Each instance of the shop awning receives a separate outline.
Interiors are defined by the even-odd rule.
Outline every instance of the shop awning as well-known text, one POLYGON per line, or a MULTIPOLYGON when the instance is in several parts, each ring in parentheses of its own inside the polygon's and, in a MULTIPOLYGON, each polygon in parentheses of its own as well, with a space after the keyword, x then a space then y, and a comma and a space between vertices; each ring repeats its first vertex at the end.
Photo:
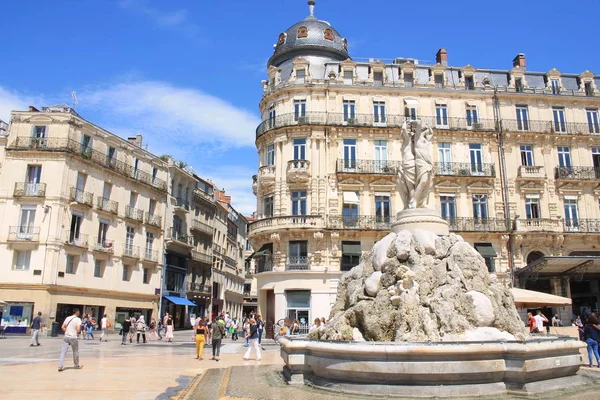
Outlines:
POLYGON ((551 277, 572 276, 595 275, 600 275, 600 256, 545 256, 532 262, 525 267, 515 271, 518 276, 527 278, 530 276, 544 276, 551 277))
POLYGON ((559 296, 545 293, 517 288, 511 288, 511 292, 513 295, 516 306, 522 308, 533 308, 552 307, 567 306, 572 304, 572 300, 569 298, 559 296))
POLYGON ((350 192, 343 192, 343 202, 346 204, 359 204, 359 200, 358 195, 356 192, 352 192, 348 191, 350 192))
POLYGON ((361 247, 360 243, 342 243, 342 250, 343 254, 350 255, 360 255, 362 254, 361 247))
POLYGON ((185 298, 173 296, 164 296, 166 299, 175 304, 185 306, 185 305, 190 306, 195 306, 197 305, 186 298, 185 298))
POLYGON ((497 254, 493 248, 492 244, 488 243, 482 243, 478 244, 475 244, 475 248, 484 258, 491 257, 497 257, 497 254))
POLYGON ((271 252, 268 250, 261 250, 263 251, 258 251, 253 254, 251 258, 256 258, 260 257, 267 256, 271 255, 271 252))

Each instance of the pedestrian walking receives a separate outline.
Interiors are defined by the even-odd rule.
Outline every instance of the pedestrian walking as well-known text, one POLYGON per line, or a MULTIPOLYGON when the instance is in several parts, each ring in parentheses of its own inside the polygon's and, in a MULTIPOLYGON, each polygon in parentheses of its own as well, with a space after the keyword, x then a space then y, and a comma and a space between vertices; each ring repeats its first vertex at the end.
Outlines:
POLYGON ((245 343, 244 346, 247 347, 248 347, 249 343, 249 338, 250 322, 250 318, 246 318, 246 320, 243 325, 242 328, 242 330, 244 334, 244 339, 245 343))
POLYGON ((589 367, 593 367, 593 359, 595 355, 598 368, 600 368, 600 357, 599 350, 600 334, 595 327, 598 323, 598 319, 593 316, 589 316, 584 327, 583 328, 584 334, 583 334, 587 347, 589 362, 589 367))
POLYGON ((202 360, 202 357, 206 341, 207 329, 203 320, 199 318, 194 328, 195 334, 196 352, 197 354, 196 359, 202 360))
POLYGON ((164 326, 162 322, 162 319, 159 318, 157 325, 157 330, 158 340, 162 340, 161 330, 165 327, 164 326))
POLYGON ((132 315, 130 319, 131 323, 131 326, 129 330, 129 342, 132 343, 132 340, 136 333, 136 323, 137 321, 134 315, 132 315))
POLYGON ((81 331, 81 319, 79 318, 80 312, 79 308, 74 308, 72 316, 66 319, 65 320, 61 328, 65 333, 63 339, 61 352, 59 361, 58 370, 61 373, 64 369, 64 359, 70 346, 72 349, 73 355, 74 369, 80 369, 84 367, 79 362, 78 339, 78 335, 81 331))
POLYGON ((212 360, 219 361, 221 343, 225 333, 225 328, 224 321, 221 319, 213 322, 211 331, 212 343, 212 353, 213 355, 212 360))
POLYGON ((86 323, 85 330, 86 328, 86 336, 87 340, 94 340, 93 330, 96 323, 93 319, 91 315, 92 314, 87 314, 86 323))
POLYGON ((146 329, 147 327, 145 323, 144 317, 142 314, 136 322, 137 340, 138 345, 140 342, 140 335, 142 335, 144 345, 146 342, 146 329))
POLYGON ((100 342, 102 342, 104 338, 104 342, 105 342, 109 341, 107 339, 108 335, 107 334, 107 330, 110 326, 110 324, 107 317, 107 314, 104 314, 100 324, 101 331, 102 333, 100 337, 100 342))
POLYGON ((122 334, 122 341, 121 345, 126 345, 127 336, 129 333, 131 326, 131 318, 129 315, 125 320, 122 325, 121 336, 122 334))
POLYGON ((232 341, 237 341, 238 339, 238 335, 239 323, 237 318, 234 318, 232 321, 231 328, 230 326, 230 331, 232 335, 232 341))
POLYGON ((249 340, 249 346, 244 356, 244 360, 249 360, 250 354, 254 348, 256 352, 256 360, 259 361, 261 360, 261 350, 260 346, 258 342, 258 327, 255 319, 250 319, 249 323, 250 326, 248 334, 249 340))
POLYGON ((167 317, 165 325, 166 327, 166 333, 165 338, 166 338, 168 342, 172 342, 173 337, 173 329, 174 331, 173 321, 171 317, 167 314, 167 317))
POLYGON ((158 340, 159 338, 159 336, 157 332, 157 323, 155 318, 153 317, 152 316, 151 321, 149 327, 148 336, 148 340, 153 339, 158 340))
POLYGON ((263 330, 264 332, 265 325, 264 321, 262 319, 261 315, 257 315, 256 320, 257 329, 258 335, 258 343, 263 351, 264 350, 265 350, 263 346, 262 348, 262 341, 261 343, 262 338, 263 330))
POLYGON ((31 329, 31 340, 30 347, 38 346, 42 346, 39 342, 39 333, 40 329, 44 326, 43 321, 41 317, 42 313, 38 312, 37 316, 33 319, 30 327, 31 329))

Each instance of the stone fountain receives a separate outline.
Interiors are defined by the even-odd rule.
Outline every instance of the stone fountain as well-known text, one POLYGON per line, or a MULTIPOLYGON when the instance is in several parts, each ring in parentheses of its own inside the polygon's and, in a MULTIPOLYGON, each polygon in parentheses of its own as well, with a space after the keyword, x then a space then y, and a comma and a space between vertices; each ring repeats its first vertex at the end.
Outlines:
POLYGON ((426 208, 433 179, 433 166, 431 144, 432 130, 417 121, 402 127, 403 145, 403 160, 398 183, 407 208, 399 213, 390 233, 374 245, 373 249, 362 257, 360 264, 342 277, 329 322, 305 338, 280 338, 281 353, 285 362, 284 375, 290 383, 307 383, 319 387, 351 393, 416 397, 445 397, 495 395, 512 392, 531 393, 581 385, 582 381, 577 374, 581 363, 579 351, 586 344, 571 338, 530 338, 517 312, 509 288, 491 278, 484 260, 476 250, 459 236, 449 233, 447 224, 434 209, 426 208))

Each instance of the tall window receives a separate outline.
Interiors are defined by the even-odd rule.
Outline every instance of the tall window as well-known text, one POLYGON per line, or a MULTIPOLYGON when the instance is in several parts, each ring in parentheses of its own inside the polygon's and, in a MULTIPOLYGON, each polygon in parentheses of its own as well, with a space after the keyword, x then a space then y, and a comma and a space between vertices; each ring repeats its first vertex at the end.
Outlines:
POLYGON ((145 248, 146 254, 148 257, 152 256, 154 237, 154 236, 152 232, 146 232, 146 243, 145 248))
POLYGON ((94 263, 94 277, 99 278, 103 278, 104 268, 102 261, 100 260, 95 260, 94 263))
POLYGON ((14 269, 17 270, 29 270, 30 266, 31 256, 31 251, 19 251, 15 250, 14 253, 14 269))
MULTIPOLYGON (((137 203, 138 195, 138 194, 132 191, 130 193, 129 207, 135 208, 137 203)), ((178 196, 179 198, 180 194, 178 191, 178 196)), ((179 185, 179 189, 181 186, 182 185, 179 185)))
POLYGON ((475 86, 473 76, 471 75, 467 76, 465 76, 465 89, 468 90, 475 90, 475 86))
POLYGON ((272 106, 269 106, 268 114, 269 118, 268 120, 269 122, 269 128, 273 128, 275 127, 276 119, 276 114, 275 105, 270 105, 272 106))
POLYGON ((343 73, 343 80, 345 85, 352 85, 353 83, 353 79, 354 73, 353 75, 353 70, 344 70, 343 73))
POLYGON ((344 121, 347 122, 350 120, 354 120, 356 116, 355 113, 355 101, 353 100, 343 100, 343 105, 344 121))
POLYGON ((343 192, 343 205, 342 212, 343 222, 345 227, 354 227, 358 225, 359 221, 359 197, 358 192, 343 192))
POLYGON ((374 140, 374 168, 375 172, 382 172, 387 170, 388 164, 388 145, 387 141, 383 140, 374 140))
POLYGON ((565 167, 570 168, 571 166, 570 148, 568 147, 559 146, 557 148, 559 167, 565 167))
POLYGON ((356 168, 356 139, 344 139, 344 169, 352 169, 356 168))
POLYGON ((70 274, 74 274, 76 273, 77 265, 77 260, 75 256, 70 254, 67 254, 66 265, 65 273, 70 274))
POLYGON ((150 268, 146 268, 143 268, 143 284, 149 284, 150 282, 151 275, 150 268))
POLYGON ((360 257, 362 253, 361 248, 361 243, 352 241, 342 241, 342 250, 341 271, 348 271, 360 264, 360 257))
POLYGON ((469 146, 470 153, 471 173, 474 174, 483 174, 483 173, 482 146, 481 144, 477 144, 471 143, 469 146))
POLYGON ((439 127, 447 127, 448 125, 448 110, 446 105, 437 105, 436 108, 436 125, 439 127))
POLYGON ((33 148, 38 148, 45 147, 46 145, 47 127, 45 126, 33 126, 32 131, 31 144, 33 148))
POLYGON ((301 84, 305 83, 306 74, 306 70, 304 69, 297 69, 296 72, 296 82, 297 84, 301 84))
POLYGON ((516 107, 517 129, 521 131, 528 131, 529 129, 529 125, 528 110, 527 106, 516 106, 516 107))
POLYGON ((515 81, 515 91, 518 92, 523 92, 524 87, 523 86, 523 82, 522 78, 516 78, 515 81))
POLYGON ((112 147, 113 146, 108 146, 107 151, 107 156, 106 163, 107 167, 114 167, 116 163, 116 148, 112 147))
POLYGON ((409 101, 411 102, 407 104, 405 108, 405 118, 410 121, 414 121, 418 118, 418 114, 416 101, 409 101))
POLYGON ((390 196, 386 194, 384 195, 379 195, 375 194, 375 210, 376 222, 380 223, 381 222, 390 222, 391 211, 390 208, 390 196))
POLYGON ((473 195, 472 199, 473 211, 473 216, 475 220, 484 220, 488 218, 488 195, 473 195))
POLYGON ((264 197, 264 217, 269 218, 267 217, 272 217, 274 214, 274 202, 273 195, 269 195, 264 197))
MULTIPOLYGON (((82 193, 85 189, 86 179, 87 181, 87 176, 84 174, 80 172, 79 171, 77 175, 76 188, 78 192, 78 197, 79 195, 83 196, 82 193)), ((83 200, 83 198, 80 199, 83 200)), ((76 200, 79 201, 79 199, 76 200)))
POLYGON ((586 112, 589 131, 589 133, 593 134, 597 134, 600 133, 600 128, 598 114, 598 110, 596 109, 587 109, 586 112))
POLYGON ((434 79, 435 88, 436 88, 440 89, 444 87, 444 78, 443 74, 435 74, 434 79))
POLYGON ((530 196, 526 196, 526 218, 529 219, 537 219, 541 218, 539 199, 539 197, 530 196))
POLYGON ((564 108, 560 107, 553 107, 552 110, 553 114, 554 126, 554 131, 556 132, 563 133, 567 131, 566 126, 565 113, 564 108))
POLYGON ((522 166, 534 166, 534 161, 533 154, 532 145, 521 145, 520 147, 521 163, 522 166))
POLYGON ((551 79, 551 89, 553 94, 560 94, 560 83, 558 79, 551 79))
POLYGON ((587 81, 589 82, 585 82, 584 87, 586 96, 594 96, 594 89, 592 83, 592 82, 587 81))
POLYGON ((565 226, 572 229, 578 227, 578 201, 576 196, 570 197, 565 196, 564 203, 564 210, 565 226))
POLYGON ((374 85, 379 86, 383 85, 383 72, 381 71, 375 71, 373 74, 374 85))
POLYGON ((466 109, 466 117, 467 127, 472 127, 474 123, 475 124, 478 123, 478 113, 477 108, 478 107, 469 105, 466 109))
POLYGON ((438 143, 438 174, 445 175, 452 174, 452 164, 451 143, 438 143))
POLYGON ((97 243, 100 247, 101 248, 107 248, 111 246, 107 239, 107 233, 109 226, 109 222, 105 220, 100 220, 99 225, 98 232, 97 243))
POLYGON ((310 315, 311 303, 311 290, 286 290, 285 295, 287 303, 287 312, 286 317, 292 321, 296 320, 300 321, 300 325, 310 325, 312 319, 310 315))
POLYGON ((452 220, 456 219, 456 205, 455 196, 449 195, 441 195, 440 198, 441 214, 442 218, 448 220, 452 220))
POLYGON ((133 246, 135 231, 133 227, 126 227, 126 239, 125 246, 128 251, 131 252, 133 251, 133 246))
POLYGON ((294 120, 297 121, 303 121, 306 115, 306 100, 294 100, 294 120))
POLYGON ((405 72, 404 75, 404 87, 413 87, 414 83, 414 77, 412 72, 405 72))
POLYGON ((274 165, 275 163, 275 145, 273 144, 267 146, 266 155, 266 165, 274 165))
POLYGON ((130 279, 130 267, 124 264, 123 263, 122 272, 122 280, 125 281, 129 281, 130 279))
POLYGON ((306 139, 302 138, 303 139, 293 139, 293 153, 294 160, 305 160, 306 158, 306 139))
POLYGON ((374 123, 377 124, 385 124, 386 122, 386 107, 385 102, 381 101, 374 101, 373 103, 374 123))
POLYGON ((41 165, 28 165, 26 175, 25 194, 30 195, 37 196, 40 190, 41 172, 42 168, 41 165))
POLYGON ((69 234, 69 243, 71 243, 76 244, 80 239, 80 235, 81 225, 83 218, 83 214, 73 213, 71 217, 71 222, 69 234))
POLYGON ((289 241, 289 258, 288 262, 290 267, 295 268, 302 268, 308 266, 307 241, 289 241))
POLYGON ((291 193, 292 209, 292 215, 306 215, 306 209, 307 191, 294 191, 291 193))
POLYGON ((92 137, 86 134, 82 134, 81 149, 81 153, 87 154, 91 154, 92 148, 92 144, 93 140, 92 137))

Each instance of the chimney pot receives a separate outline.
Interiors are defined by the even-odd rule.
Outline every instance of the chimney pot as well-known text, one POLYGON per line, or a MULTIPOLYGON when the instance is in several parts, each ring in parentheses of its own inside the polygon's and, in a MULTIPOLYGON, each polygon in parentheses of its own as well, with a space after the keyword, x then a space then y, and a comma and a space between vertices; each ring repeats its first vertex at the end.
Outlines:
POLYGON ((444 48, 440 48, 436 54, 436 62, 437 64, 441 64, 447 66, 448 64, 448 59, 447 50, 444 48))
POLYGON ((519 53, 513 60, 513 67, 517 67, 526 68, 526 61, 525 54, 523 53, 519 53))

